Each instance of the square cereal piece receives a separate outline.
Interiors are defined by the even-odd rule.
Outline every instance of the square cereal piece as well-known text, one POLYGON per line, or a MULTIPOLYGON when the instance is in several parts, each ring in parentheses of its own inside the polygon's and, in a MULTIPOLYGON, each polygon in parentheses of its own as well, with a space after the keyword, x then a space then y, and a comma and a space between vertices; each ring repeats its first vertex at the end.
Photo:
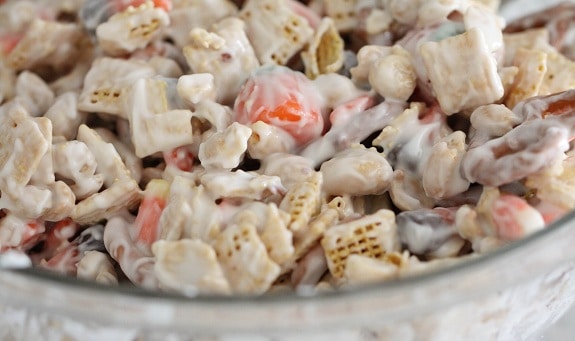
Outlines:
POLYGON ((123 118, 128 118, 124 108, 127 93, 130 86, 138 79, 151 77, 155 75, 155 70, 147 63, 143 61, 133 60, 126 60, 106 57, 102 57, 95 60, 85 77, 82 92, 78 99, 78 109, 87 112, 99 112, 113 114, 123 118))
POLYGON ((518 67, 518 73, 515 78, 515 80, 510 92, 506 98, 505 103, 508 108, 512 108, 519 102, 523 100, 537 95, 539 92, 547 70, 547 55, 545 52, 537 50, 530 50, 523 48, 519 48, 515 55, 515 58, 513 64, 518 67))
POLYGON ((244 20, 246 24, 246 31, 261 64, 270 63, 284 65, 311 40, 314 32, 306 19, 291 9, 288 2, 284 0, 248 0, 240 13, 240 18, 244 20))
POLYGON ((575 88, 575 62, 556 52, 547 53, 547 70, 539 91, 539 95, 547 95, 564 91, 575 88))
POLYGON ((333 19, 337 29, 341 32, 351 31, 358 26, 359 22, 358 14, 356 10, 356 6, 358 5, 359 0, 332 0, 328 1, 323 2, 325 12, 327 16, 333 19))
POLYGON ((214 245, 219 261, 230 284, 233 293, 248 294, 261 294, 265 292, 269 289, 280 273, 280 267, 270 259, 265 246, 258 234, 255 226, 249 222, 244 222, 229 226, 219 235, 214 245))
POLYGON ((266 205, 265 220, 263 221, 264 225, 263 229, 260 233, 260 237, 266 248, 271 259, 278 264, 284 264, 294 255, 293 236, 292 232, 288 230, 287 223, 289 216, 284 212, 278 209, 277 205, 271 203, 266 205))
POLYGON ((294 255, 296 259, 298 259, 307 253, 319 240, 323 235, 325 231, 339 222, 339 218, 340 213, 336 208, 328 207, 319 214, 310 222, 306 228, 299 231, 294 235, 294 246, 295 250, 294 255))
POLYGON ((193 144, 193 131, 191 122, 192 114, 190 110, 169 110, 168 86, 167 82, 161 79, 141 78, 134 82, 127 94, 127 113, 130 125, 131 140, 137 156, 141 158, 157 152, 169 150, 184 145, 193 144))
POLYGON ((499 100, 504 94, 504 89, 497 71, 497 62, 489 51, 483 35, 478 29, 472 28, 466 32, 443 40, 439 42, 427 42, 421 45, 420 52, 433 89, 443 111, 448 115, 459 112, 465 109, 470 109, 499 100))
POLYGON ((182 49, 187 62, 194 74, 207 73, 213 75, 218 102, 225 103, 233 103, 245 79, 249 77, 250 73, 259 66, 259 62, 244 30, 245 24, 242 20, 235 18, 226 18, 213 25, 210 31, 197 28, 190 31, 190 44, 182 49))
POLYGON ((219 264, 214 249, 209 245, 199 240, 185 239, 174 241, 158 240, 152 246, 152 251, 156 259, 154 266, 154 272, 157 277, 161 287, 187 294, 199 292, 210 294, 228 294, 230 290, 229 285, 219 264))
POLYGON ((278 209, 276 203, 266 203, 254 201, 245 205, 232 217, 232 224, 242 225, 243 224, 251 224, 255 227, 262 241, 271 260, 277 264, 282 265, 292 257, 294 252, 292 232, 288 230, 287 225, 289 218, 288 214, 278 209))
POLYGON ((505 49, 504 66, 508 66, 512 64, 515 59, 515 55, 520 48, 524 48, 543 51, 544 52, 551 52, 555 49, 549 44, 549 31, 545 28, 538 28, 534 29, 531 29, 515 33, 504 33, 503 38, 505 49))
POLYGON ((126 180, 120 180, 114 183, 111 187, 107 188, 101 192, 92 195, 76 204, 71 216, 73 220, 80 224, 94 224, 108 218, 125 209, 132 209, 141 201, 141 191, 136 182, 130 178, 126 180))
POLYGON ((44 156, 49 150, 50 146, 50 142, 43 133, 44 131, 37 120, 31 117, 22 106, 15 104, 6 104, 0 111, 0 126, 3 131, 0 135, 0 189, 2 192, 6 191, 9 184, 13 186, 23 186, 27 185, 38 168, 44 156))
POLYGON ((114 14, 105 22, 99 25, 96 29, 96 35, 99 46, 107 55, 120 56, 133 52, 137 49, 145 48, 154 40, 159 39, 170 22, 169 17, 165 10, 155 7, 150 1, 137 7, 131 7, 121 12, 114 14))
POLYGON ((310 221, 312 217, 316 215, 319 211, 321 202, 321 189, 323 181, 322 172, 314 172, 306 181, 296 184, 288 190, 288 191, 281 202, 279 208, 290 214, 290 221, 288 226, 291 231, 298 231, 306 227, 310 221))
POLYGON ((382 259, 377 259, 355 254, 351 255, 347 258, 344 278, 346 285, 358 285, 393 279, 398 277, 409 268, 409 258, 410 256, 408 250, 402 253, 396 252, 387 253, 382 259))
POLYGON ((235 16, 238 10, 236 6, 229 0, 195 0, 183 2, 179 4, 175 1, 172 1, 173 7, 169 13, 170 23, 166 30, 166 34, 174 41, 177 47, 182 48, 189 43, 189 34, 192 29, 197 28, 206 29, 223 18, 235 16))
POLYGON ((350 222, 339 224, 327 230, 324 234, 321 243, 325 253, 330 271, 334 277, 340 278, 344 276, 347 260, 350 255, 360 255, 376 259, 383 259, 388 252, 399 251, 400 245, 395 219, 395 215, 391 210, 382 209, 375 213, 350 222))

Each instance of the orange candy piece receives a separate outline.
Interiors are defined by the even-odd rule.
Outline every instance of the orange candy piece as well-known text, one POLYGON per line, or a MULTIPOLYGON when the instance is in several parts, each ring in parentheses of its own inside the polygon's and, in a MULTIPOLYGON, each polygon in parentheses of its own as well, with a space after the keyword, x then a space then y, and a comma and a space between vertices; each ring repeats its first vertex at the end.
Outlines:
POLYGON ((169 184, 167 181, 159 179, 154 179, 148 183, 144 192, 144 196, 140 205, 135 222, 135 226, 137 231, 137 240, 147 245, 150 245, 158 239, 159 235, 158 226, 161 215, 167 203, 169 188, 169 184))
POLYGON ((172 165, 179 169, 183 171, 188 171, 186 172, 192 171, 193 165, 194 156, 186 147, 182 146, 173 149, 173 150, 163 153, 164 159, 167 165, 172 165))
POLYGON ((234 110, 237 121, 243 124, 253 123, 260 121, 281 128, 294 137, 298 144, 302 145, 320 136, 323 130, 324 123, 321 111, 321 101, 318 91, 310 80, 303 74, 284 67, 276 66, 272 67, 268 66, 255 72, 243 85, 234 105, 234 110))

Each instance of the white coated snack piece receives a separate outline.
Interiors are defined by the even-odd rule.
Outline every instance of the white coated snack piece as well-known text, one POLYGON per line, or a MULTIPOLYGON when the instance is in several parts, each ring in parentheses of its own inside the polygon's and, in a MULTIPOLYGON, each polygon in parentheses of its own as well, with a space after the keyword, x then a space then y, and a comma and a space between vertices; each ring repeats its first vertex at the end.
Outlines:
POLYGON ((310 41, 314 32, 306 18, 298 13, 290 5, 290 0, 249 0, 244 5, 239 16, 245 20, 247 35, 261 64, 272 63, 283 65, 310 41))
POLYGON ((497 13, 498 1, 461 0, 457 1, 301 1, 87 0, 80 4, 7 0, 0 5, 0 205, 0 251, 25 254, 35 266, 102 283, 123 285, 126 280, 145 288, 185 294, 257 295, 285 290, 326 290, 409 276, 459 262, 535 233, 574 208, 575 65, 571 44, 573 29, 551 13, 575 11, 575 6, 567 4, 531 18, 506 23, 497 13))
POLYGON ((144 48, 152 41, 160 37, 163 29, 169 25, 169 17, 165 10, 155 8, 152 4, 146 4, 141 6, 130 8, 109 18, 108 21, 98 26, 96 30, 96 34, 99 46, 109 55, 120 55, 132 52, 139 48, 144 48))
POLYGON ((259 62, 244 31, 244 22, 236 18, 229 18, 218 22, 211 28, 212 32, 196 28, 190 31, 190 44, 182 50, 191 69, 194 73, 207 73, 212 75, 214 79, 214 89, 217 94, 216 98, 223 103, 231 103, 246 77, 259 66, 259 62))

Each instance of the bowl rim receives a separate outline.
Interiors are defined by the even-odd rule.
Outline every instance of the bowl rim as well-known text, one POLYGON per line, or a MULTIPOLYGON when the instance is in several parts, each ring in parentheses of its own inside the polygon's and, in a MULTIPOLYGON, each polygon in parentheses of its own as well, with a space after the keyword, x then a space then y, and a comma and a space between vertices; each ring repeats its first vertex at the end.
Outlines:
POLYGON ((225 331, 241 332, 268 329, 273 331, 337 326, 343 323, 360 325, 371 319, 384 319, 388 322, 410 319, 448 307, 456 303, 466 302, 516 286, 550 272, 567 262, 575 259, 575 248, 567 247, 575 244, 575 209, 538 232, 484 254, 429 271, 397 279, 350 288, 312 294, 305 292, 276 293, 259 296, 214 296, 204 295, 191 297, 180 294, 155 291, 129 286, 110 286, 73 278, 34 268, 0 270, 0 305, 4 303, 14 306, 23 306, 69 316, 82 317, 105 324, 117 324, 120 316, 122 326, 142 327, 142 317, 147 318, 146 325, 158 329, 202 332, 225 331), (149 311, 162 312, 170 319, 158 319, 158 315, 149 311), (92 309, 86 312, 85 304, 89 304, 92 309))

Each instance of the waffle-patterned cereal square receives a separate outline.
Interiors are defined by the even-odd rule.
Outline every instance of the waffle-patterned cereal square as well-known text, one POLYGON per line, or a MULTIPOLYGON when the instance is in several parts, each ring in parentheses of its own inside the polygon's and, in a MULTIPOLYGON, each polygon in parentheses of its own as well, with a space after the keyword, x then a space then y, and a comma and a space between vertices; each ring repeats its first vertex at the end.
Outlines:
POLYGON ((545 28, 538 28, 534 29, 529 29, 521 32, 513 33, 503 33, 503 40, 505 48, 505 53, 503 63, 504 66, 508 66, 512 64, 515 59, 515 56, 518 50, 522 48, 542 51, 545 52, 552 52, 553 48, 549 43, 549 31, 545 28))
POLYGON ((551 52, 547 54, 547 70, 539 91, 539 95, 548 95, 564 91, 575 88, 575 62, 574 62, 558 52, 551 52))
POLYGON ((327 16, 333 19, 334 23, 338 30, 343 32, 352 30, 357 27, 359 21, 356 10, 356 6, 359 1, 357 0, 331 0, 329 1, 324 1, 324 9, 327 16))
POLYGON ((292 10, 286 0, 248 0, 240 13, 240 17, 245 21, 247 34, 252 44, 261 64, 271 63, 283 65, 309 42, 313 35, 313 30, 306 19, 292 10))
POLYGON ((4 106, 0 112, 0 125, 2 132, 0 135, 0 190, 3 192, 7 191, 7 187, 10 183, 21 186, 28 184, 39 165, 44 155, 48 150, 49 146, 49 142, 44 135, 35 119, 28 115, 28 114, 22 106, 16 104, 4 106))
POLYGON ((439 42, 427 42, 421 45, 420 52, 433 89, 441 107, 445 113, 450 114, 457 113, 464 109, 471 109, 478 106, 491 103, 500 99, 504 94, 504 89, 497 71, 497 63, 489 50, 483 33, 474 27, 466 32, 443 40, 439 42), (461 70, 468 70, 462 73, 461 70))
POLYGON ((546 73, 547 71, 547 53, 539 50, 532 50, 523 48, 519 48, 516 53, 513 64, 518 67, 518 73, 515 78, 512 88, 505 101, 507 107, 512 108, 519 102, 525 99, 538 95, 546 73))
POLYGON ((160 151, 172 150, 177 147, 193 143, 192 114, 190 110, 170 110, 168 103, 168 85, 166 81, 159 79, 149 79, 141 78, 132 85, 128 94, 127 111, 130 124, 131 139, 138 157, 144 157, 160 151))
POLYGON ((398 234, 396 230, 395 217, 394 213, 389 210, 382 209, 371 215, 368 215, 353 221, 337 225, 327 230, 324 234, 321 243, 327 258, 329 270, 334 277, 339 278, 343 277, 346 270, 346 264, 347 260, 350 255, 360 255, 376 259, 383 259, 388 252, 398 251, 400 247, 398 234))
POLYGON ((244 221, 239 224, 235 224, 227 227, 219 236, 216 241, 214 246, 218 256, 218 259, 230 284, 233 293, 246 294, 261 294, 267 291, 280 273, 280 267, 270 259, 265 246, 259 237, 255 226, 249 222, 244 221))
POLYGON ((250 223, 255 226, 262 241, 271 259, 279 265, 282 265, 292 257, 294 252, 293 237, 293 233, 286 227, 289 220, 289 215, 279 209, 275 203, 266 203, 254 201, 243 205, 239 212, 232 218, 233 222, 240 224, 250 223))
POLYGON ((152 41, 159 38, 170 22, 168 14, 163 9, 155 8, 151 2, 147 2, 137 7, 129 7, 125 10, 114 15, 108 19, 108 21, 99 25, 96 30, 96 34, 99 45, 103 51, 112 56, 120 56, 124 54, 132 52, 139 48, 144 48, 152 41))
POLYGON ((318 241, 322 238, 325 231, 338 223, 340 214, 336 208, 330 207, 327 204, 317 216, 311 220, 307 227, 294 233, 293 239, 294 251, 291 261, 287 263, 284 267, 287 268, 294 266, 296 261, 308 253, 314 246, 318 244, 318 241))
POLYGON ((31 23, 23 38, 10 53, 6 58, 8 65, 16 70, 30 69, 41 66, 49 66, 62 70, 78 55, 79 51, 76 45, 82 38, 82 30, 75 24, 38 19, 34 19, 31 23))
POLYGON ((314 172, 306 181, 296 184, 288 190, 280 204, 280 208, 290 214, 289 228, 293 231, 298 231, 306 227, 312 217, 319 212, 321 201, 321 188, 323 181, 323 177, 321 172, 314 172))
POLYGON ((81 93, 78 100, 78 109, 88 112, 100 112, 118 115, 123 118, 127 118, 124 106, 128 89, 132 83, 141 78, 148 78, 155 75, 155 70, 145 62, 136 60, 126 60, 107 57, 103 57, 95 60, 90 69, 86 75, 81 93))

